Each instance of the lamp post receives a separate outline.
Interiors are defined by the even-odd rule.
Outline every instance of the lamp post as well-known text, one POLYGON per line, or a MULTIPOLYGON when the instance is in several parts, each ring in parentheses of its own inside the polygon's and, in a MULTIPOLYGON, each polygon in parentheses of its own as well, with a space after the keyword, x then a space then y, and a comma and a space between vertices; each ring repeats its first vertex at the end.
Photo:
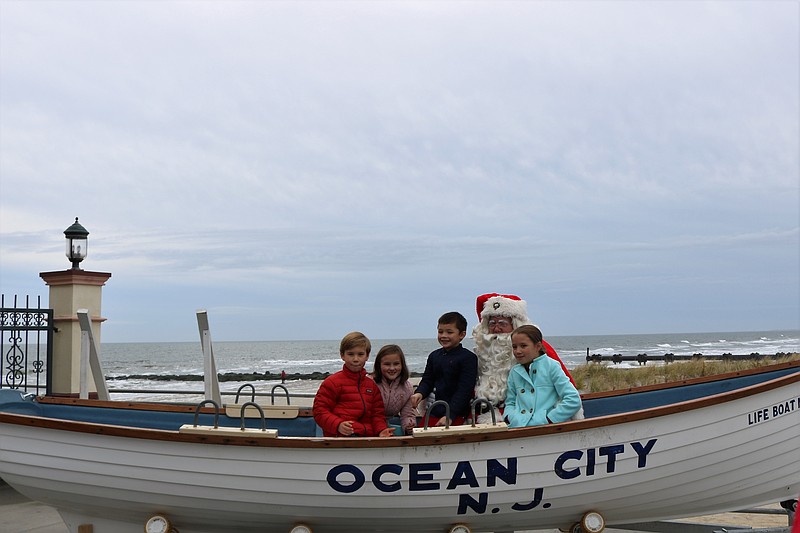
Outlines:
POLYGON ((67 240, 66 245, 66 256, 72 263, 72 270, 80 270, 79 263, 87 256, 88 240, 88 236, 89 232, 78 222, 77 216, 74 223, 64 231, 65 236, 67 240))
POLYGON ((52 351, 52 366, 48 360, 47 377, 48 395, 66 395, 78 397, 84 393, 91 395, 101 393, 95 380, 94 392, 88 375, 102 379, 102 371, 96 371, 92 362, 91 345, 83 340, 89 335, 84 333, 86 324, 78 310, 88 310, 92 333, 96 345, 101 345, 101 325, 106 319, 101 316, 102 288, 110 277, 110 273, 82 270, 79 265, 87 257, 87 237, 89 233, 79 222, 77 216, 74 223, 63 232, 66 238, 66 256, 72 263, 72 268, 64 270, 41 272, 40 276, 49 288, 49 306, 52 310, 52 320, 56 329, 48 344, 52 351), (89 347, 89 355, 84 359, 85 346, 89 347))

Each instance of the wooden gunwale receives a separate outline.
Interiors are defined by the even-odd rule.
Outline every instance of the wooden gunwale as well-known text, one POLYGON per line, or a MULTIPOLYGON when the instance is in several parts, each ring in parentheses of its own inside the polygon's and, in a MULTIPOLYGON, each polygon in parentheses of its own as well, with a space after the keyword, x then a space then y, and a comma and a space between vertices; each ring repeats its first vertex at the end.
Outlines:
MULTIPOLYGON (((273 439, 256 439, 245 437, 229 437, 181 434, 177 431, 136 428, 114 425, 71 421, 37 416, 5 413, 0 412, 0 422, 24 426, 120 437, 189 443, 267 447, 306 448, 386 448, 448 445, 523 438, 570 432, 614 425, 680 413, 754 395, 800 382, 800 372, 765 382, 702 398, 634 411, 545 426, 511 429, 501 432, 419 437, 361 438, 284 437, 273 439)), ((758 373, 786 368, 800 367, 800 360, 749 371, 736 372, 723 375, 729 377, 758 373)), ((126 402, 103 402, 60 398, 53 403, 99 406, 104 403, 127 404, 129 408, 140 408, 141 404, 126 402)), ((709 376, 714 379, 702 378, 680 382, 687 384, 715 381, 725 377, 709 376)), ((668 387, 654 386, 629 389, 635 391, 671 388, 672 384, 668 387)), ((195 412, 190 406, 177 406, 181 412, 195 412)))

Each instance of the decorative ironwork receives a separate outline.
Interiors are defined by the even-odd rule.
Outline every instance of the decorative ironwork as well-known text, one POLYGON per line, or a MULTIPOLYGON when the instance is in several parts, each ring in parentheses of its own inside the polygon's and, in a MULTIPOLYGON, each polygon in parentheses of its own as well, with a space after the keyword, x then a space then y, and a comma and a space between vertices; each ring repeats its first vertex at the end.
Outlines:
POLYGON ((49 394, 52 389, 52 377, 49 370, 52 366, 52 343, 54 330, 53 309, 41 309, 41 297, 37 297, 36 307, 31 307, 29 295, 25 297, 25 307, 19 307, 16 294, 13 299, 13 306, 7 308, 5 295, 0 295, 0 388, 16 388, 26 392, 33 391, 37 394, 49 394))

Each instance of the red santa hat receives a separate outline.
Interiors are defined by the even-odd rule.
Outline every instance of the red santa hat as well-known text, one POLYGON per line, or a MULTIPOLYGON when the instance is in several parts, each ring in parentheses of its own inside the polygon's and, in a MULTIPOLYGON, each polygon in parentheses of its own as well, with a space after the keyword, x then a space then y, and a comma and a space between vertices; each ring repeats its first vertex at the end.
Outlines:
POLYGON ((524 323, 528 322, 527 305, 525 301, 515 295, 493 293, 489 293, 478 296, 476 303, 476 309, 479 321, 485 316, 489 317, 494 316, 504 316, 518 319, 519 323, 524 323))

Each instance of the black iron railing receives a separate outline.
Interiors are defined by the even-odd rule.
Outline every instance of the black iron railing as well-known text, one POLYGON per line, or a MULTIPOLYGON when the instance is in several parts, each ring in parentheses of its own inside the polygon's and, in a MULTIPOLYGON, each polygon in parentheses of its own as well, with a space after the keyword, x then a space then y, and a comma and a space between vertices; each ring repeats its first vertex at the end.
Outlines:
POLYGON ((13 296, 13 303, 8 308, 5 295, 0 295, 0 388, 13 388, 38 394, 49 394, 52 389, 52 376, 49 370, 52 366, 54 325, 53 318, 53 309, 41 309, 41 297, 37 297, 36 307, 31 307, 29 295, 25 297, 24 307, 19 307, 17 295, 13 296))

